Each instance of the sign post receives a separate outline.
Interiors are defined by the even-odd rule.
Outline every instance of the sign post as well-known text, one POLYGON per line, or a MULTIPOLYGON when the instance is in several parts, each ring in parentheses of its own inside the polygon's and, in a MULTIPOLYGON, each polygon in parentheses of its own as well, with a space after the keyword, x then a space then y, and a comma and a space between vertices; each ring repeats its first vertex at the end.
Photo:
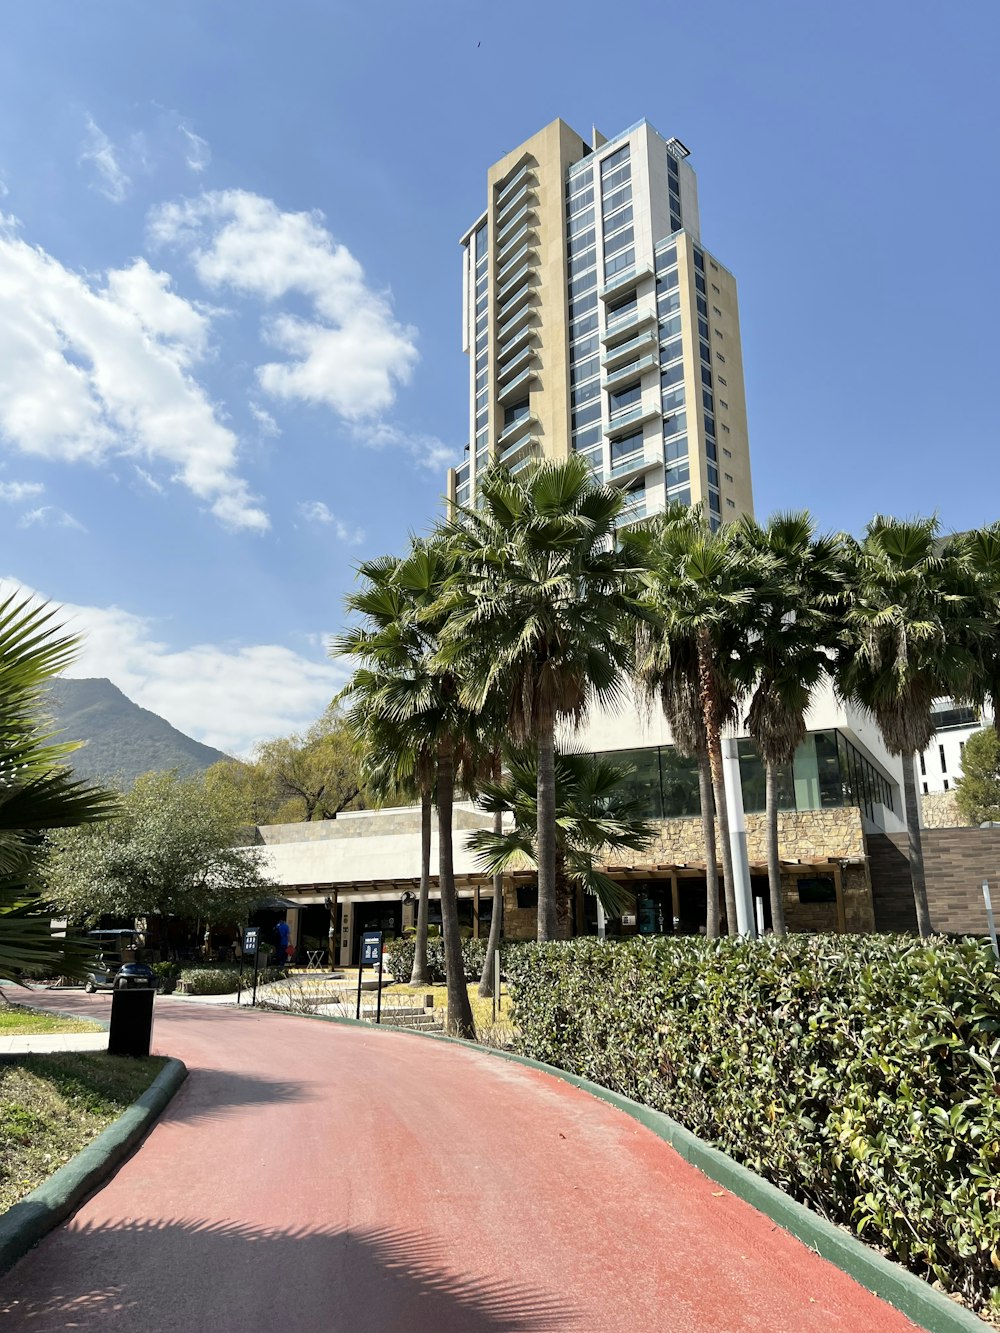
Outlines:
POLYGON ((380 1023, 382 978, 382 949, 383 935, 381 931, 367 931, 362 934, 361 949, 359 961, 356 1012, 356 1019, 360 1019, 361 1007, 362 979, 363 971, 366 965, 378 966, 378 986, 376 1023, 380 1023))
POLYGON ((255 1007, 258 979, 259 926, 249 926, 244 929, 243 944, 243 959, 241 959, 241 977, 243 961, 249 952, 253 954, 253 982, 252 1005, 255 1007))
POLYGON ((998 942, 997 930, 993 910, 989 885, 988 881, 984 881, 982 886, 987 918, 988 928, 995 956, 1000 960, 1000 946, 998 942))

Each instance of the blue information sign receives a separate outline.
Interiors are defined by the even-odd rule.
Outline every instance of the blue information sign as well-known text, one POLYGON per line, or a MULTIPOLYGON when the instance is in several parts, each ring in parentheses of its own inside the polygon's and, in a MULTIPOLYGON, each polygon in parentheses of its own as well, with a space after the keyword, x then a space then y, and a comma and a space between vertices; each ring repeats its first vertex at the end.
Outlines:
POLYGON ((371 932, 364 932, 362 936, 361 961, 361 966, 378 966, 381 957, 383 936, 381 931, 373 931, 371 932))
POLYGON ((249 954, 256 955, 259 943, 259 927, 253 926, 244 929, 243 948, 244 954, 249 954))

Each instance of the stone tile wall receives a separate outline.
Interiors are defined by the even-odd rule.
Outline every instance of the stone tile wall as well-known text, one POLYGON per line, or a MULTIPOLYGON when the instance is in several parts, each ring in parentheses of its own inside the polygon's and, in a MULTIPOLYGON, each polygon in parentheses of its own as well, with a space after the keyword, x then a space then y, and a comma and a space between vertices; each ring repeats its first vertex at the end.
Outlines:
MULTIPOLYGON (((925 829, 922 839, 925 873, 932 927, 935 931, 983 935, 987 929, 981 883, 988 880, 993 891, 995 910, 1000 907, 1000 829, 959 828, 925 829)), ((908 842, 905 834, 878 835, 869 839, 872 878, 877 926, 878 930, 916 930, 916 922, 909 871, 908 842)))

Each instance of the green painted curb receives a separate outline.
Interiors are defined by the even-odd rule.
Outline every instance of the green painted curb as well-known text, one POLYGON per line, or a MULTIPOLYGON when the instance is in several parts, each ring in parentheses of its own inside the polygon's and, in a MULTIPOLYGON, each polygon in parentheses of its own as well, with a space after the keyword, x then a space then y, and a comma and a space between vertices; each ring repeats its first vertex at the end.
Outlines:
POLYGON ((524 1056, 442 1034, 377 1025, 347 1017, 327 1015, 293 1015, 446 1042, 532 1068, 569 1083, 624 1112, 669 1144, 684 1160, 766 1216, 929 1333, 982 1333, 989 1327, 974 1314, 845 1230, 834 1225, 664 1114, 567 1071, 524 1056))
POLYGON ((45 1182, 0 1216, 0 1276, 4 1273, 49 1231, 73 1212, 92 1193, 96 1190, 137 1145, 180 1087, 187 1075, 187 1069, 180 1060, 170 1058, 147 1090, 116 1120, 70 1161, 58 1170, 45 1182))

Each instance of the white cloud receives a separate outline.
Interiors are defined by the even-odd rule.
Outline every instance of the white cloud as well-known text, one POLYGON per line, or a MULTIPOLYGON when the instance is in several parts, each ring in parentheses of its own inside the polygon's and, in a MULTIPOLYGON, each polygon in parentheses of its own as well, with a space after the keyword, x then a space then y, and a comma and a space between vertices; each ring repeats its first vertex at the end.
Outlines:
MULTIPOLYGON (((64 603, 56 621, 71 631, 85 634, 82 652, 67 674, 76 677, 107 677, 137 703, 161 715, 184 732, 227 753, 246 756, 257 741, 303 729, 316 719, 346 681, 346 669, 328 660, 314 660, 281 645, 267 644, 227 647, 210 644, 176 647, 161 640, 150 620, 117 607, 95 607, 64 603)), ((33 593, 14 579, 0 577, 0 598, 16 592, 33 593)))
POLYGON ((272 414, 257 404, 250 402, 249 407, 250 412, 257 424, 262 435, 269 437, 278 437, 281 433, 281 428, 272 414))
POLYGON ((0 437, 25 453, 63 461, 101 462, 115 455, 162 464, 227 526, 261 531, 269 521, 236 471, 238 439, 190 370, 208 349, 209 313, 172 292, 169 275, 153 270, 144 259, 108 273, 104 287, 64 267, 57 259, 20 239, 13 219, 0 217, 0 437))
POLYGON ((411 454, 421 466, 436 472, 458 463, 457 450, 435 436, 419 433, 411 433, 389 422, 380 421, 373 424, 360 424, 355 429, 355 436, 367 446, 378 449, 388 447, 400 448, 411 454))
POLYGON ((211 162, 211 150, 207 140, 190 130, 185 124, 181 123, 178 128, 184 142, 184 155, 189 169, 197 173, 204 171, 211 162))
POLYGON ((298 508, 301 516, 308 521, 331 527, 338 539, 349 545, 355 546, 363 543, 366 535, 361 528, 348 525, 334 514, 324 502, 316 500, 301 503, 298 508))
POLYGON ((155 243, 178 246, 190 254, 200 279, 211 289, 228 288, 273 304, 291 295, 305 296, 312 305, 312 319, 283 311, 275 314, 264 323, 264 339, 287 358, 258 366, 258 381, 275 398, 327 405, 348 421, 358 422, 377 417, 393 405, 398 387, 408 383, 418 358, 414 330, 395 321, 388 296, 369 288, 362 267, 346 247, 334 241, 320 213, 282 212, 273 201, 244 190, 205 193, 196 199, 164 205, 150 215, 150 234, 155 243))
POLYGON ((86 531, 85 526, 63 509, 49 504, 29 511, 25 512, 18 521, 18 528, 25 529, 33 526, 48 527, 61 527, 81 531, 86 531))
POLYGON ((0 481, 0 501, 12 503, 18 503, 26 499, 36 497, 44 492, 44 484, 31 482, 6 482, 0 481))
POLYGON ((92 163, 97 173, 96 187, 107 199, 119 204, 127 197, 131 181, 120 164, 114 146, 92 117, 87 115, 87 137, 80 151, 79 163, 92 163))

